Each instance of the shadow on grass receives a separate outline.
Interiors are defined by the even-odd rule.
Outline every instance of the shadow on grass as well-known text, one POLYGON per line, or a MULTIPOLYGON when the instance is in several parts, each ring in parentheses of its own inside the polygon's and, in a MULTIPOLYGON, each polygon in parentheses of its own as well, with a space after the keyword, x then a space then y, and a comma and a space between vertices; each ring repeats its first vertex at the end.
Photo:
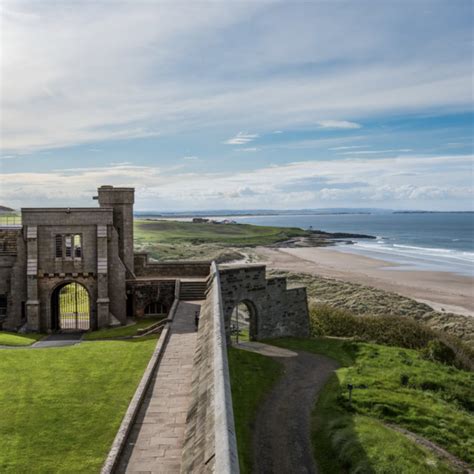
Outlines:
POLYGON ((356 415, 347 398, 347 387, 342 386, 335 373, 321 392, 312 414, 312 428, 311 433, 313 449, 319 472, 323 473, 346 472, 358 472, 370 474, 376 472, 373 468, 365 449, 358 437, 355 419, 356 415))

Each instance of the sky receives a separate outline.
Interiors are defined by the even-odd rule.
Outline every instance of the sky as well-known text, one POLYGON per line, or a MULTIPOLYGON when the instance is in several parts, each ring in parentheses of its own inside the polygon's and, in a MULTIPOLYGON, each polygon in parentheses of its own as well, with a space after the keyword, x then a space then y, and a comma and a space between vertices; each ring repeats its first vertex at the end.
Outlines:
POLYGON ((347 207, 442 210, 473 210, 473 4, 470 0, 252 1, 78 1, 1 1, 0 46, 0 204, 18 208, 25 206, 90 206, 97 187, 103 184, 136 187, 136 210, 289 209, 347 207))

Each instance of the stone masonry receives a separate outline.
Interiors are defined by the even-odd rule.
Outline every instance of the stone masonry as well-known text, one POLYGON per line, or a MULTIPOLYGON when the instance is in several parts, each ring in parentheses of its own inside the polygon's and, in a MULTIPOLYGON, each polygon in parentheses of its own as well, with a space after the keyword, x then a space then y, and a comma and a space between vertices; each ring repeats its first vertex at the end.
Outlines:
MULTIPOLYGON (((139 317, 159 311, 166 313, 170 308, 174 298, 174 285, 180 279, 183 285, 203 285, 211 271, 211 262, 151 262, 146 253, 133 253, 133 218, 134 188, 102 186, 98 190, 98 207, 82 208, 22 208, 22 226, 0 229, 0 328, 17 330, 22 327, 31 331, 52 332, 63 329, 58 322, 60 291, 71 282, 81 286, 87 291, 89 306, 89 326, 92 330, 126 322, 127 317, 139 317)), ((250 337, 254 339, 291 335, 304 337, 309 331, 306 292, 304 288, 287 290, 285 278, 266 279, 264 265, 222 266, 220 270, 226 333, 229 337, 231 314, 236 305, 243 302, 250 308, 250 337)))

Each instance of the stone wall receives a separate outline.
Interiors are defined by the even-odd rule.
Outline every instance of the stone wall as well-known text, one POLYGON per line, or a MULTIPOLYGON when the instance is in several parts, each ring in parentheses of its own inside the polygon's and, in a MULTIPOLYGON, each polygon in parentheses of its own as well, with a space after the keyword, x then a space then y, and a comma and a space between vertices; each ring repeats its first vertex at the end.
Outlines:
POLYGON ((21 326, 24 321, 24 307, 26 300, 26 261, 25 246, 22 237, 21 229, 0 229, 0 295, 7 298, 6 319, 3 320, 3 329, 16 330, 21 326))
POLYGON ((250 337, 254 340, 288 336, 309 337, 309 319, 306 290, 305 288, 287 289, 285 278, 272 278, 267 280, 265 276, 265 265, 247 265, 245 266, 220 266, 219 270, 221 282, 225 324, 227 337, 230 336, 231 315, 235 307, 240 303, 245 303, 250 309, 250 337))
POLYGON ((138 277, 142 277, 179 278, 207 278, 210 272, 211 262, 188 261, 174 262, 150 262, 147 253, 135 253, 135 275, 138 277))
POLYGON ((186 435, 182 458, 181 472, 198 474, 203 473, 230 474, 237 474, 239 470, 236 440, 227 356, 227 351, 219 276, 216 265, 213 263, 212 278, 207 297, 201 309, 197 343, 194 364, 192 386, 192 399, 187 418, 186 435))
POLYGON ((126 302, 127 298, 126 293, 126 268, 119 255, 118 234, 115 228, 110 228, 110 242, 108 246, 108 283, 109 311, 120 323, 125 324, 127 319, 126 308, 126 302))
POLYGON ((175 297, 175 292, 176 280, 127 280, 127 296, 133 301, 132 308, 133 313, 128 316, 141 317, 145 316, 145 309, 150 303, 157 302, 163 303, 168 310, 170 309, 175 297))

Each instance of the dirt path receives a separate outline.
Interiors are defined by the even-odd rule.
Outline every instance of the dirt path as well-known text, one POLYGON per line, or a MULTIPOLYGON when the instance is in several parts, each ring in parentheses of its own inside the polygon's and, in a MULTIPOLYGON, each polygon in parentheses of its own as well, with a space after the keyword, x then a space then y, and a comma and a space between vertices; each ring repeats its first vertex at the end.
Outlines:
POLYGON ((259 343, 244 343, 239 346, 247 350, 251 350, 276 359, 284 365, 284 375, 271 391, 261 406, 255 423, 254 440, 254 467, 253 472, 257 474, 301 474, 317 473, 310 436, 311 413, 318 393, 338 366, 337 362, 324 356, 287 350, 259 343))
POLYGON ((386 423, 385 426, 404 435, 416 444, 430 451, 438 457, 446 461, 458 472, 470 474, 474 474, 474 470, 465 462, 450 453, 443 448, 429 440, 419 435, 396 425, 386 423))

